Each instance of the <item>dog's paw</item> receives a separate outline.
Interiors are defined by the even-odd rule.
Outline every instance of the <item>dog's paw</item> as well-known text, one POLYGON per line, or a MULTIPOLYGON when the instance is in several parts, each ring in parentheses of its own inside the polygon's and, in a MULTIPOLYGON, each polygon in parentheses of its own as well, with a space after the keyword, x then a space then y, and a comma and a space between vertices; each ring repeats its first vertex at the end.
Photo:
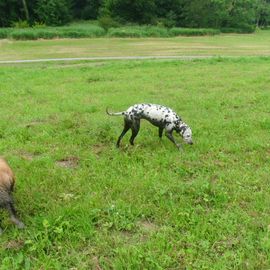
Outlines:
POLYGON ((17 226, 17 228, 21 229, 25 228, 25 227, 24 223, 19 220, 15 217, 11 217, 11 221, 17 226))
POLYGON ((17 227, 20 229, 24 229, 25 227, 24 223, 20 222, 17 224, 17 227))
POLYGON ((183 148, 181 144, 177 144, 177 147, 179 151, 183 151, 183 148))

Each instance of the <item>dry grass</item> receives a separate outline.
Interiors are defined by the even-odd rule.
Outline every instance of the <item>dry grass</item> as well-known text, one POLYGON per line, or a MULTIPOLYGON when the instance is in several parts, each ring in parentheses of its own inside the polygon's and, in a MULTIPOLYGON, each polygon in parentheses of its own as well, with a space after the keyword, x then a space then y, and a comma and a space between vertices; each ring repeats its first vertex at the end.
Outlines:
POLYGON ((270 31, 262 31, 252 34, 225 34, 216 36, 196 37, 160 38, 104 38, 82 39, 61 39, 49 40, 27 41, 20 41, 0 40, 0 59, 4 60, 50 58, 79 57, 133 56, 146 56, 199 55, 237 56, 270 56, 270 31))

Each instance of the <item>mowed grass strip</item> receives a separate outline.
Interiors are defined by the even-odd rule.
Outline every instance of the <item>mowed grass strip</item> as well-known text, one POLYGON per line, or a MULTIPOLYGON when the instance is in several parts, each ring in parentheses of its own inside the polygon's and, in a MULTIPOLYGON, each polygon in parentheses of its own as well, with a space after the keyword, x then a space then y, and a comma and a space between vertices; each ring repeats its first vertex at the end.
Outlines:
POLYGON ((0 240, 1 269, 142 269, 266 269, 270 267, 269 212, 270 193, 269 188, 269 138, 270 124, 269 115, 270 93, 269 84, 270 60, 257 58, 252 60, 210 60, 183 62, 179 61, 150 61, 79 63, 74 65, 42 64, 0 67, 1 94, 0 145, 1 154, 7 158, 17 175, 15 198, 20 217, 28 227, 21 232, 8 223, 6 212, 0 213, 5 231, 0 240), (182 153, 166 138, 159 140, 157 128, 144 121, 134 147, 128 145, 129 132, 124 139, 120 149, 115 149, 115 142, 122 129, 123 121, 122 117, 110 117, 105 114, 106 106, 117 112, 139 101, 164 104, 176 110, 193 129, 194 146, 185 146, 182 153))
POLYGON ((0 40, 0 60, 13 60, 55 58, 90 57, 132 56, 196 56, 200 55, 205 56, 209 55, 214 56, 270 56, 270 31, 266 30, 251 34, 225 34, 214 36, 192 37, 158 38, 102 38, 80 39, 62 39, 48 40, 26 41, 0 40))

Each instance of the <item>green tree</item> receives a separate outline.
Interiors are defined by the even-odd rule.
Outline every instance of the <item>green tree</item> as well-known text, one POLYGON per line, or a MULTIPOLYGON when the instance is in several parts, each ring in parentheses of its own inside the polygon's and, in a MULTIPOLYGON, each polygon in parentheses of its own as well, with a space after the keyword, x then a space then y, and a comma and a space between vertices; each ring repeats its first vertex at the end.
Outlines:
POLYGON ((164 18, 166 27, 167 26, 179 26, 183 25, 183 9, 185 2, 185 0, 155 0, 156 10, 156 14, 158 18, 164 18))
POLYGON ((255 7, 255 3, 254 0, 231 0, 230 3, 229 15, 227 23, 229 27, 243 28, 243 29, 250 26, 255 25, 256 17, 255 7))
POLYGON ((258 26, 262 26, 262 27, 266 26, 270 24, 270 0, 257 0, 255 7, 256 15, 256 25, 258 26))
POLYGON ((97 19, 99 12, 99 10, 102 5, 103 0, 73 0, 72 4, 73 14, 74 18, 87 20, 90 19, 97 19))
POLYGON ((202 1, 200 0, 196 0, 190 1, 186 0, 183 9, 183 25, 191 27, 212 27, 217 28, 224 27, 239 28, 243 29, 251 27, 255 24, 256 16, 255 9, 255 5, 253 0, 206 0, 202 1))
POLYGON ((19 1, 11 0, 0 0, 0 27, 9 26, 14 22, 21 20, 27 20, 31 23, 38 21, 44 22, 49 25, 62 25, 68 22, 72 19, 96 19, 99 15, 111 21, 117 20, 121 22, 129 22, 143 24, 148 24, 155 23, 157 20, 162 22, 167 26, 202 27, 211 27, 218 28, 225 27, 247 29, 252 29, 255 25, 260 26, 266 26, 270 24, 270 0, 23 0, 19 1))
POLYGON ((153 0, 106 0, 103 7, 103 12, 107 13, 106 15, 110 14, 113 17, 119 18, 127 22, 135 22, 143 24, 149 24, 153 22, 155 20, 156 16, 156 10, 155 1, 153 0))
POLYGON ((37 5, 36 12, 37 15, 40 21, 46 23, 44 24, 55 26, 59 25, 63 25, 70 21, 72 19, 71 12, 71 4, 69 0, 40 0, 37 5))
POLYGON ((22 0, 23 8, 25 13, 25 17, 28 22, 30 18, 29 17, 29 13, 27 4, 26 0, 22 0))
POLYGON ((11 0, 0 0, 0 27, 5 27, 10 26, 13 22, 18 21, 24 18, 22 6, 22 2, 21 1, 11 0))

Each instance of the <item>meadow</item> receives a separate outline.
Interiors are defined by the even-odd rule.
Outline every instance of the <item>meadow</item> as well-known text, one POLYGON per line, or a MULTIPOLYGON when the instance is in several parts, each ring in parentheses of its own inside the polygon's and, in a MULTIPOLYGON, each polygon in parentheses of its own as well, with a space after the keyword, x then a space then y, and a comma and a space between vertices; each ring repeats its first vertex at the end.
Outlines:
POLYGON ((27 226, 26 230, 19 230, 9 223, 6 212, 0 212, 4 230, 0 240, 1 269, 217 269, 268 269, 270 265, 269 165, 270 157, 269 133, 270 129, 269 111, 270 97, 269 85, 270 59, 261 57, 252 58, 195 60, 191 61, 164 61, 78 62, 71 65, 67 63, 4 65, 0 66, 0 104, 1 108, 0 131, 0 151, 9 161, 17 176, 15 199, 20 217, 27 226), (104 110, 108 106, 115 111, 123 110, 134 103, 147 102, 164 104, 173 108, 193 130, 194 146, 185 145, 181 153, 166 137, 158 139, 158 129, 144 121, 134 147, 128 144, 129 132, 124 139, 119 150, 115 148, 116 140, 122 130, 123 122, 122 117, 108 117, 104 110))
POLYGON ((0 40, 0 60, 16 60, 46 58, 83 57, 130 56, 196 56, 270 56, 270 30, 261 30, 251 34, 224 34, 213 36, 183 37, 163 38, 102 38, 60 39, 47 40, 41 39, 34 41, 17 41, 6 39, 0 40))

